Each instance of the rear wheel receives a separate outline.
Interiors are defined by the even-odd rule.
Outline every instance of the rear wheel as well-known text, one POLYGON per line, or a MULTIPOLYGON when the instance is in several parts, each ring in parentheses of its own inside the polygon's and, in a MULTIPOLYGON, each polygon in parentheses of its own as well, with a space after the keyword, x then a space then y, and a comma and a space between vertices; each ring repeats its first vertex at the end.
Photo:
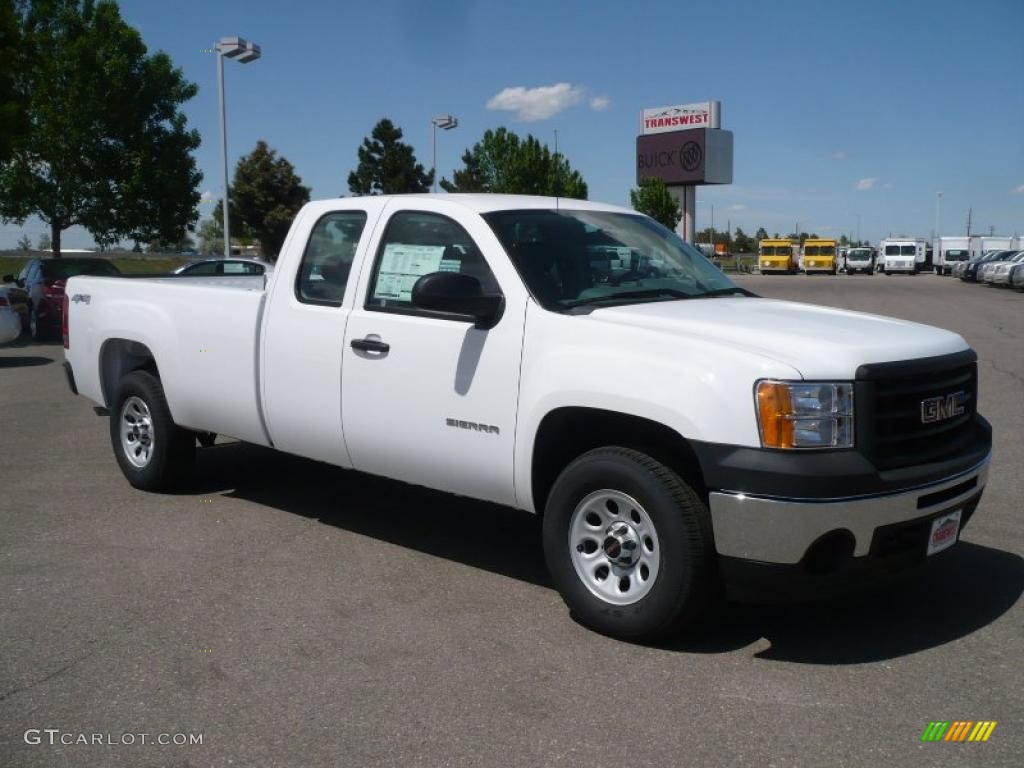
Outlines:
POLYGON ((573 461, 559 476, 548 498, 544 514, 544 550, 553 581, 572 613, 581 623, 600 632, 624 639, 647 640, 672 633, 693 622, 709 602, 714 586, 712 537, 709 511, 701 499, 674 471, 647 455, 631 449, 610 446, 591 451, 573 461))
POLYGON ((47 336, 44 328, 40 323, 37 311, 34 305, 30 307, 29 316, 29 331, 32 339, 37 342, 45 341, 47 336))
POLYGON ((122 380, 110 411, 110 433, 113 449, 121 470, 131 485, 142 490, 155 491, 172 489, 182 481, 191 468, 195 453, 195 433, 174 425, 159 378, 148 372, 139 370, 128 374, 122 380))

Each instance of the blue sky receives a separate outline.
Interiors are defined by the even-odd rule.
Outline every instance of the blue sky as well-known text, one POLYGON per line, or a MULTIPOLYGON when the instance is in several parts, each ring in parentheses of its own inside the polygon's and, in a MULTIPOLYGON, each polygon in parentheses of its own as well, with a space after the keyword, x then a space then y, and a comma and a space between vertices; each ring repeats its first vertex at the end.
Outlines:
MULTIPOLYGON (((463 150, 490 128, 502 125, 552 143, 557 129, 560 148, 588 182, 592 199, 626 205, 635 179, 633 150, 641 108, 712 99, 722 101, 722 126, 735 133, 734 184, 698 190, 698 228, 708 227, 713 204, 715 225, 788 232, 795 226, 824 235, 855 232, 859 214, 861 236, 875 240, 891 232, 929 236, 935 225, 936 192, 941 191, 941 230, 945 235, 963 232, 968 207, 974 208, 974 230, 1024 235, 1024 2, 1017 0, 862 2, 674 2, 399 0, 300 2, 223 0, 218 2, 123 0, 121 13, 140 30, 149 48, 166 50, 201 91, 184 109, 204 140, 196 158, 205 176, 201 190, 221 195, 215 59, 207 50, 218 36, 237 34, 263 45, 263 59, 250 65, 226 64, 230 165, 263 138, 291 161, 316 199, 344 194, 359 143, 381 116, 399 124, 425 166, 431 165, 431 116, 450 112, 459 118, 459 128, 439 135, 439 169, 449 177, 463 150)), ((36 240, 44 225, 29 220, 24 227, 0 227, 0 247, 11 247, 23 231, 36 240)), ((90 246, 87 233, 68 231, 65 247, 90 246)))

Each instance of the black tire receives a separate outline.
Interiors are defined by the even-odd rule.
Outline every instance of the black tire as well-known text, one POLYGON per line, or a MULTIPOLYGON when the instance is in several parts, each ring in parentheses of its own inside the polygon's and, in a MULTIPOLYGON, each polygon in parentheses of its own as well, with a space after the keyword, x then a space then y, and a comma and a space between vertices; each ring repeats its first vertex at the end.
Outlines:
POLYGON ((120 468, 131 485, 141 490, 152 491, 170 490, 178 486, 191 470, 195 455, 195 434, 174 424, 159 379, 148 371, 137 370, 128 374, 121 380, 110 411, 110 433, 113 450, 120 468), (151 432, 151 455, 144 467, 135 466, 128 457, 122 444, 121 433, 122 408, 130 397, 138 397, 148 409, 152 425, 151 432))
POLYGON ((36 309, 33 304, 29 310, 29 332, 33 341, 38 342, 43 342, 47 340, 47 334, 44 328, 40 325, 36 309))
POLYGON ((543 531, 545 556, 553 581, 574 617, 584 625, 609 636, 636 641, 648 641, 674 633, 694 622, 708 605, 715 591, 714 554, 710 515, 704 502, 674 471, 644 453, 621 447, 606 447, 590 451, 574 460, 558 477, 545 505, 543 531), (575 569, 569 536, 574 511, 586 496, 604 489, 621 492, 636 500, 652 523, 658 540, 658 571, 648 592, 630 605, 618 605, 601 598, 590 589, 575 569))

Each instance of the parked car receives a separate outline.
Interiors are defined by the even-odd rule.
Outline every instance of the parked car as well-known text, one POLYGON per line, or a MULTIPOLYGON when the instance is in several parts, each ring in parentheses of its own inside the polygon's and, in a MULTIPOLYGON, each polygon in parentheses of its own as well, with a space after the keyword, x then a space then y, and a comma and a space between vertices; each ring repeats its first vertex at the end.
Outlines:
POLYGON ((68 256, 57 258, 50 257, 29 259, 16 279, 11 274, 4 277, 5 282, 15 282, 27 295, 28 330, 34 340, 41 341, 59 333, 62 325, 64 292, 67 279, 77 275, 118 276, 121 272, 106 258, 68 256))
POLYGON ((132 486, 151 491, 172 489, 186 476, 199 439, 216 433, 344 467, 542 514, 542 542, 552 581, 576 618, 603 633, 633 639, 657 637, 695 623, 722 584, 733 597, 789 599, 862 589, 954 547, 982 497, 991 458, 991 427, 978 412, 976 355, 957 333, 902 320, 761 298, 738 286, 669 229, 630 209, 587 201, 513 195, 468 194, 337 198, 306 204, 295 218, 277 267, 263 288, 170 278, 72 277, 64 367, 72 390, 107 408, 113 455, 132 486), (592 269, 592 258, 610 259, 609 247, 617 249, 614 270, 592 269))
POLYGON ((29 325, 28 294, 26 290, 17 284, 13 275, 5 275, 2 279, 2 284, 0 284, 0 290, 3 290, 11 310, 17 314, 20 320, 22 332, 28 331, 29 325))
POLYGON ((976 276, 976 282, 983 283, 990 283, 993 271, 1000 266, 1012 260, 1017 254, 1016 250, 998 251, 994 257, 985 263, 979 266, 976 276))
POLYGON ((1010 281, 1010 285, 1014 288, 1018 290, 1024 289, 1024 263, 1015 266, 1011 272, 1010 281))
POLYGON ((0 286, 0 344, 6 344, 18 338, 24 330, 21 316, 12 305, 10 297, 11 288, 5 286, 0 286))
POLYGON ((194 276, 214 276, 219 275, 242 276, 271 274, 274 267, 272 263, 264 260, 253 258, 210 258, 188 263, 174 270, 174 274, 194 276))
POLYGON ((1015 253, 1015 251, 992 251, 986 253, 977 259, 967 262, 963 267, 959 276, 962 281, 971 282, 975 282, 979 281, 979 270, 983 268, 988 264, 1003 257, 1003 255, 1009 256, 1015 253))
POLYGON ((983 282, 993 285, 1010 285, 1010 274, 1013 268, 1024 261, 1024 251, 1019 251, 1007 259, 1000 261, 994 261, 983 267, 982 278, 983 282))

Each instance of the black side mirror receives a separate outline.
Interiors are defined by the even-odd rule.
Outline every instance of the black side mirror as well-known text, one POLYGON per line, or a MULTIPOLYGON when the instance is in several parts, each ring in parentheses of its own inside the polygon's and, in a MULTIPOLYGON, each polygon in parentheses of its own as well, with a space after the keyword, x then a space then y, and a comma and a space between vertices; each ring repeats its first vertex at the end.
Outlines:
POLYGON ((479 280, 474 276, 452 272, 435 272, 419 278, 413 286, 410 298, 416 307, 427 310, 458 314, 473 320, 477 328, 486 329, 494 327, 500 318, 504 307, 504 300, 502 296, 485 294, 479 280))
POLYGON ((11 283, 15 281, 15 276, 11 274, 7 274, 2 277, 2 282, 7 283, 11 283))

